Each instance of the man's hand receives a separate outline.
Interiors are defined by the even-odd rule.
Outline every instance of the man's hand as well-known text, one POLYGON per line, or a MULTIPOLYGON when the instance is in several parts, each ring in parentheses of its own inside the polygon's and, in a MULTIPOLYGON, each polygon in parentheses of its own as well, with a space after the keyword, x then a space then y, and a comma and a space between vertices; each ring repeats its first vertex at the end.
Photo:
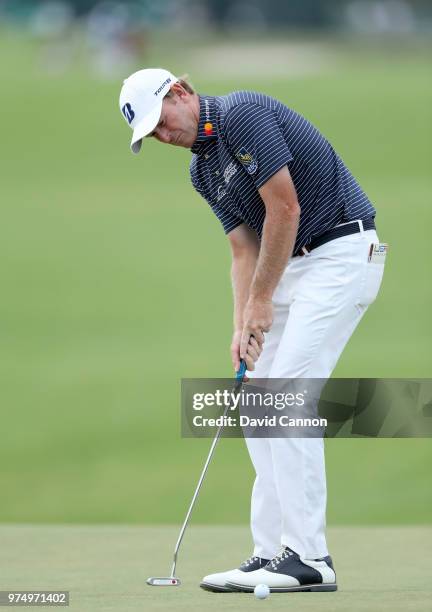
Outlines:
MULTIPOLYGON (((247 349, 247 353, 245 359, 248 371, 254 371, 254 365, 262 351, 262 347, 259 346, 255 338, 251 336, 247 349)), ((240 365, 240 349, 242 333, 242 330, 238 330, 234 332, 231 345, 231 354, 233 367, 235 372, 239 371, 240 365)), ((245 377, 245 383, 248 379, 245 377)))
POLYGON ((240 357, 246 361, 249 370, 254 370, 254 365, 262 351, 264 340, 264 333, 270 330, 273 320, 273 307, 271 299, 259 299, 250 297, 246 305, 243 316, 244 323, 240 343, 240 357))

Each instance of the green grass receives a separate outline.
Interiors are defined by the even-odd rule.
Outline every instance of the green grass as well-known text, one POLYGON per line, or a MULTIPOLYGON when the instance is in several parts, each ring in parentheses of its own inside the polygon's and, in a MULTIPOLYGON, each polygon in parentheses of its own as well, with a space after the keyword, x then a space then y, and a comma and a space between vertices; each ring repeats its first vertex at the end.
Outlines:
MULTIPOLYGON (((0 88, 2 146, 1 151, 2 186, 0 239, 2 339, 0 345, 1 423, 0 522, 176 522, 185 510, 209 442, 180 439, 180 377, 230 376, 231 299, 227 240, 205 202, 193 192, 188 179, 189 152, 148 142, 142 155, 134 157, 128 151, 130 134, 117 108, 119 81, 100 81, 91 76, 82 57, 65 76, 49 76, 40 69, 38 47, 26 39, 2 31, 0 50, 1 66, 7 86, 0 88)), ((310 118, 334 144, 377 207, 379 236, 391 246, 382 292, 347 347, 335 373, 340 376, 427 377, 431 375, 431 301, 429 233, 432 222, 429 169, 432 84, 425 49, 401 49, 394 55, 373 47, 362 55, 357 47, 338 43, 331 48, 335 64, 322 73, 286 78, 241 76, 222 81, 202 67, 193 77, 197 90, 220 94, 238 88, 256 88, 272 94, 310 118)), ((427 487, 432 450, 430 440, 336 440, 328 442, 329 523, 429 523, 432 489, 427 487)), ((242 442, 225 440, 221 445, 194 518, 200 523, 246 522, 252 473, 242 442), (231 501, 229 509, 218 501, 229 492, 231 501)), ((162 56, 151 55, 146 63, 184 71, 186 48, 180 47, 170 55, 166 44, 162 56)))
POLYGON ((220 526, 193 527, 186 533, 177 568, 182 583, 181 587, 165 588, 150 587, 144 583, 149 576, 166 576, 171 571, 172 551, 178 532, 178 527, 72 526, 8 526, 0 527, 0 563, 2 570, 0 585, 1 590, 70 590, 70 609, 82 612, 119 610, 123 612, 168 610, 174 609, 179 612, 194 609, 243 611, 256 609, 314 611, 318 608, 324 612, 335 612, 379 610, 383 612, 422 612, 430 609, 431 589, 429 570, 432 559, 430 549, 431 527, 383 528, 371 527, 329 528, 329 544, 335 565, 339 590, 333 593, 303 593, 273 594, 264 602, 256 600, 252 594, 234 593, 216 594, 203 591, 198 586, 203 574, 238 566, 239 562, 250 553, 250 538, 247 527, 220 526))

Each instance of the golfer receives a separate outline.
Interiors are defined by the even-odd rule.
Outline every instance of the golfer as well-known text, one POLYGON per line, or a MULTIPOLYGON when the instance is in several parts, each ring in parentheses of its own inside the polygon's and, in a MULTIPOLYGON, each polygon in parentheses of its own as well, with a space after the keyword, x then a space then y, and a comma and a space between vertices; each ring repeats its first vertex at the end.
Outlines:
MULTIPOLYGON (((237 371, 242 357, 247 363, 248 375, 260 378, 329 378, 343 350, 369 305, 375 300, 381 284, 386 245, 380 245, 375 228, 375 208, 331 145, 308 120, 272 97, 252 91, 239 91, 223 96, 201 96, 184 80, 163 69, 139 70, 124 81, 120 97, 120 110, 133 131, 131 150, 137 154, 147 136, 164 143, 192 149, 190 172, 193 187, 201 194, 220 221, 230 243, 232 254, 232 279, 234 298, 234 329, 231 347, 233 366, 237 371)), ((268 585, 272 591, 336 591, 336 577, 325 536, 326 486, 323 438, 247 438, 247 446, 256 473, 251 502, 251 527, 254 543, 253 555, 238 567, 205 576, 200 586, 211 591, 253 590, 260 582, 268 585)))

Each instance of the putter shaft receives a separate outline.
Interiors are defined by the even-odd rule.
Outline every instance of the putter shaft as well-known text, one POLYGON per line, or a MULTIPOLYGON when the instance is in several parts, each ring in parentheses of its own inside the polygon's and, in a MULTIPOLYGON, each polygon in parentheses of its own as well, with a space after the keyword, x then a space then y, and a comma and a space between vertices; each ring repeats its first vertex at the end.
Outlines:
MULTIPOLYGON (((171 577, 174 578, 175 576, 178 552, 193 509, 200 490, 213 454, 220 437, 223 426, 219 426, 214 438, 201 474, 183 524, 174 550, 173 561, 171 572, 171 577)), ((246 370, 246 364, 242 359, 239 371, 236 374, 236 383, 233 390, 236 394, 240 391, 242 383, 246 370)), ((226 405, 223 415, 225 417, 231 407, 231 403, 226 405)))

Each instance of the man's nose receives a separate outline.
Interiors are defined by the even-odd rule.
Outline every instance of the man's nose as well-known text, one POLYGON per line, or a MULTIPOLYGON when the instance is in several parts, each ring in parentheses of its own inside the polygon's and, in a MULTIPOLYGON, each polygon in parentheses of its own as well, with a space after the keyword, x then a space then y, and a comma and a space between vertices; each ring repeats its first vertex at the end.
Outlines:
POLYGON ((154 134, 157 139, 161 142, 165 143, 169 143, 171 139, 169 131, 166 128, 162 127, 156 127, 155 131, 154 129, 154 134))

